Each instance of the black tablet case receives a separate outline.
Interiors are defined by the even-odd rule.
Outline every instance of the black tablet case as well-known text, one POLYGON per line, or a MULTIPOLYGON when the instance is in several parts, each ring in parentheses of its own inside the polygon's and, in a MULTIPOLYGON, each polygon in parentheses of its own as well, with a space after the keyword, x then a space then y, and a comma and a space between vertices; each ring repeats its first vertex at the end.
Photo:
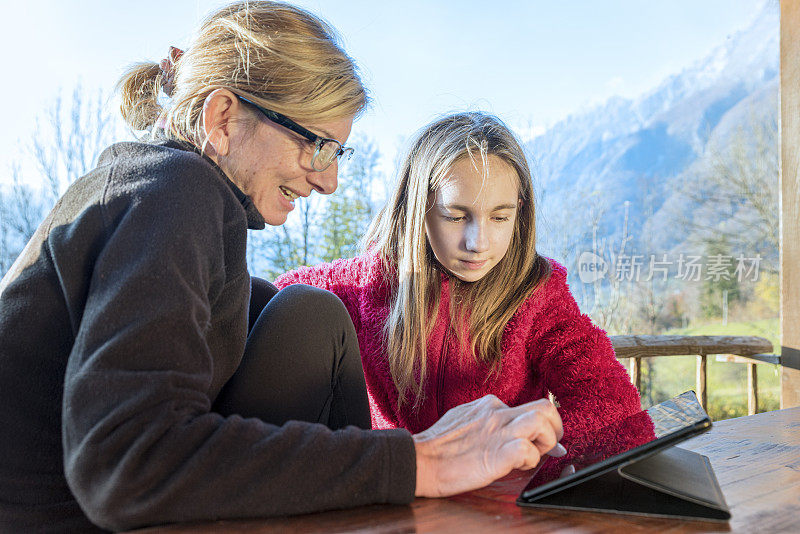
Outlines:
POLYGON ((617 513, 723 521, 730 519, 730 513, 708 458, 696 453, 673 446, 649 456, 618 467, 608 472, 538 498, 518 503, 525 506, 574 509, 617 513))

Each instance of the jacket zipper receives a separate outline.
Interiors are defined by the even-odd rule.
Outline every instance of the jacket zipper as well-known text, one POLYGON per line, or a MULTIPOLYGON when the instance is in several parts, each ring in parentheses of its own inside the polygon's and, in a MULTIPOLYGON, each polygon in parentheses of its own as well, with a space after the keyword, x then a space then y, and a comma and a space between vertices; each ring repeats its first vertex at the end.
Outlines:
POLYGON ((443 321, 445 327, 442 347, 438 363, 436 394, 437 408, 437 421, 442 415, 444 400, 444 384, 445 364, 450 336, 451 335, 449 305, 450 307, 450 288, 445 278, 442 283, 438 315, 442 315, 442 306, 446 306, 443 321), (446 294, 446 298, 442 298, 441 294, 446 294))
POLYGON ((448 344, 450 337, 450 325, 448 323, 446 328, 441 352, 438 364, 437 385, 437 402, 438 418, 441 418, 443 414, 443 403, 445 363, 448 348, 448 344))

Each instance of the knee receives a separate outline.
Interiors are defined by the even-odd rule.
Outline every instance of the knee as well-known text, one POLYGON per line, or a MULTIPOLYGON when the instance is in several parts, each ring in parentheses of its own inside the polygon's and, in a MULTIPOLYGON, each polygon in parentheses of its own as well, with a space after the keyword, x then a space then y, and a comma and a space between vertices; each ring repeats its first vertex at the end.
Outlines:
POLYGON ((288 305, 287 308, 292 309, 300 318, 311 319, 315 322, 335 324, 342 320, 350 321, 350 316, 341 300, 332 292, 318 288, 301 284, 294 284, 286 287, 280 291, 275 298, 279 298, 288 305))

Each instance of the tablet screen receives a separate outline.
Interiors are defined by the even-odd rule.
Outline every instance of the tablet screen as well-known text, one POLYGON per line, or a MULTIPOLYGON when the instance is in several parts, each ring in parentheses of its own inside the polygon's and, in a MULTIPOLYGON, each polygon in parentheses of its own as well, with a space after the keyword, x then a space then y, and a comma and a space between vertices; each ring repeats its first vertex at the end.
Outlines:
POLYGON ((531 491, 546 485, 558 487, 572 480, 578 480, 595 472, 601 472, 594 467, 605 467, 600 463, 608 459, 607 465, 617 465, 638 456, 637 452, 646 453, 647 450, 656 450, 659 441, 681 441, 680 437, 693 435, 700 428, 710 425, 710 420, 698 401, 693 391, 689 391, 674 398, 630 416, 617 423, 603 428, 582 443, 571 443, 566 456, 559 458, 546 457, 537 469, 531 480, 522 493, 522 498, 540 493, 531 491), (548 484, 557 480, 559 484, 548 484))

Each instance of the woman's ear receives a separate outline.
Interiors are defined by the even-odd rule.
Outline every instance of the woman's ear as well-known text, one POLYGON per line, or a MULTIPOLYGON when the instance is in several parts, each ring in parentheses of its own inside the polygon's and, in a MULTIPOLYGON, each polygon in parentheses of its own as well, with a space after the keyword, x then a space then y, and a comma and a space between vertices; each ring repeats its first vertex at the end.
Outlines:
POLYGON ((205 100, 202 113, 203 125, 206 143, 212 147, 215 156, 227 156, 230 150, 232 117, 239 112, 240 103, 237 97, 230 91, 226 89, 217 89, 208 95, 205 100))

